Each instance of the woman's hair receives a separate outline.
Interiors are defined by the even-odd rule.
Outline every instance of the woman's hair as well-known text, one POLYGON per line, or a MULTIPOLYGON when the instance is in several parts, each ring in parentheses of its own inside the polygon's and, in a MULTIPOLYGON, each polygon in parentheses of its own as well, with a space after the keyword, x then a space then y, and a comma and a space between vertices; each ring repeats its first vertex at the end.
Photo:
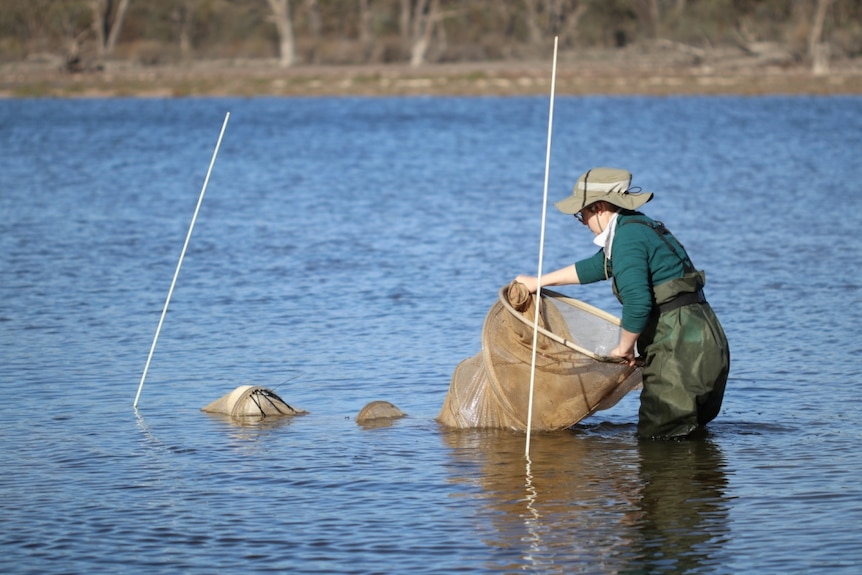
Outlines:
POLYGON ((600 200, 590 205, 589 208, 593 211, 600 209, 603 211, 616 212, 622 211, 619 207, 603 200, 600 200))

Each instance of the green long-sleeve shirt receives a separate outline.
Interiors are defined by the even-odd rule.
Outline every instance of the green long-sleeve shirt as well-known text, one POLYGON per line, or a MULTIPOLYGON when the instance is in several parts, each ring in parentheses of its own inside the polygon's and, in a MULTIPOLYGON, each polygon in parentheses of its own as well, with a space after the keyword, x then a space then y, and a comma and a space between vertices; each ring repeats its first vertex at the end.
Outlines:
POLYGON ((635 333, 641 333, 645 327, 655 302, 652 287, 684 275, 685 267, 681 258, 688 258, 684 249, 670 234, 666 236, 680 255, 675 254, 663 239, 649 226, 630 222, 637 220, 653 223, 652 219, 640 213, 619 213, 611 251, 612 259, 607 262, 607 277, 604 250, 600 250, 593 256, 575 263, 580 284, 585 284, 613 278, 623 307, 621 320, 623 329, 635 333))

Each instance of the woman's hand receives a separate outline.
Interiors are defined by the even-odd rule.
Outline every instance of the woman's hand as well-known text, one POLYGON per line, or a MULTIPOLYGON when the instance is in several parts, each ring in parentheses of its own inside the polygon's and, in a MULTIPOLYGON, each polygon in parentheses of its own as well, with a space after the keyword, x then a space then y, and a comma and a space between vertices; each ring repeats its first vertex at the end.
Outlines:
MULTIPOLYGON (((543 287, 576 284, 580 284, 575 265, 570 265, 565 267, 543 275, 541 283, 543 287)), ((518 275, 514 281, 524 284, 528 289, 530 293, 536 293, 539 282, 536 276, 518 275)))
POLYGON ((627 350, 617 346, 608 354, 612 357, 618 357, 624 359, 628 365, 632 367, 636 365, 635 359, 634 352, 631 348, 627 350))
POLYGON ((612 357, 619 357, 624 359, 632 367, 636 365, 635 361, 634 350, 639 334, 631 332, 621 328, 620 340, 618 344, 609 354, 612 357))
POLYGON ((537 291, 538 283, 538 279, 534 276, 518 275, 515 279, 515 281, 524 284, 528 289, 529 293, 534 293, 537 291))

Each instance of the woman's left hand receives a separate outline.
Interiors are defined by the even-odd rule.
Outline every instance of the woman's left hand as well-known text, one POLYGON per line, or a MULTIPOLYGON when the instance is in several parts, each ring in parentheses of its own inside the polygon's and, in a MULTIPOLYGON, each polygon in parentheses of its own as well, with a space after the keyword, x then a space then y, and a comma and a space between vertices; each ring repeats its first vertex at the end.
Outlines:
POLYGON ((618 345, 608 354, 613 357, 618 357, 624 359, 630 367, 636 365, 634 352, 635 346, 640 334, 632 332, 622 328, 620 332, 620 339, 618 345))
POLYGON ((635 359, 634 352, 632 348, 624 349, 618 346, 612 350, 609 355, 612 357, 618 357, 626 360, 628 365, 634 367, 636 364, 635 359))

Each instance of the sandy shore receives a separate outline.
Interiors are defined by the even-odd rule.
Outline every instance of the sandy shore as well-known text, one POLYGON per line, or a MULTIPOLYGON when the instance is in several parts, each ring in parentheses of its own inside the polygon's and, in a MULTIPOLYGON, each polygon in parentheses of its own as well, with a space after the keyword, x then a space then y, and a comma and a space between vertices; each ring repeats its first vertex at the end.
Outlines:
MULTIPOLYGON (((551 62, 526 62, 441 64, 412 67, 404 65, 320 66, 300 65, 283 69, 273 60, 199 62, 187 65, 143 66, 111 61, 102 71, 72 73, 65 71, 55 62, 0 63, 0 97, 121 97, 260 96, 379 95, 523 95, 548 93, 551 77, 551 62)), ((671 58, 640 57, 629 52, 610 58, 568 58, 557 62, 556 93, 562 95, 616 94, 622 95, 727 94, 751 95, 768 94, 862 94, 862 66, 850 63, 832 65, 828 73, 815 75, 807 66, 769 63, 738 59, 693 63, 671 58)))

